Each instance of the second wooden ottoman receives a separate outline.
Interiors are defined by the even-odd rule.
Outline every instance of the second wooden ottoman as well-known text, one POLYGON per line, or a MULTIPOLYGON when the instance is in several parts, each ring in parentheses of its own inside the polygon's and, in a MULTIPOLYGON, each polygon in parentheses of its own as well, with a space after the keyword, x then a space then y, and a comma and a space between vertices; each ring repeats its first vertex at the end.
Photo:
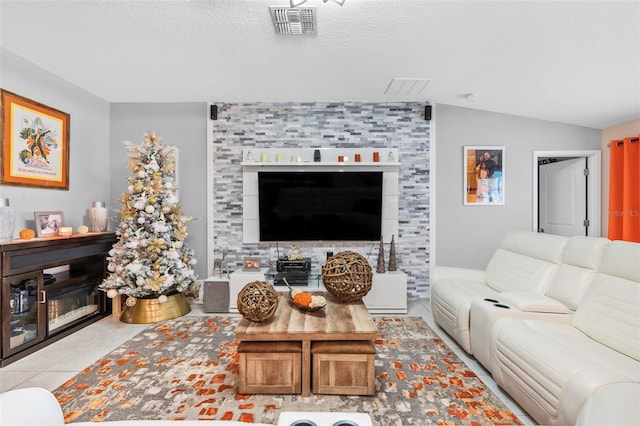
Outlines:
POLYGON ((311 344, 312 359, 312 392, 319 394, 356 395, 373 395, 375 391, 375 367, 374 362, 376 350, 373 344, 369 341, 318 341, 311 344))
POLYGON ((239 345, 237 351, 239 355, 239 392, 247 394, 301 394, 301 354, 302 346, 301 342, 286 341, 276 342, 266 342, 242 341, 239 345))

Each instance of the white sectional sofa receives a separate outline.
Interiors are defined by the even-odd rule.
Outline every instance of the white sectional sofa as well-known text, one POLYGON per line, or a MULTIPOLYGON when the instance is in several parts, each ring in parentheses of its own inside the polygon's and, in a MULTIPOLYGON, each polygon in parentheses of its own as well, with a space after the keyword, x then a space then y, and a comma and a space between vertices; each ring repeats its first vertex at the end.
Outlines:
POLYGON ((498 294, 505 292, 525 292, 542 295, 548 290, 560 264, 564 248, 568 240, 566 237, 522 231, 515 231, 506 234, 484 270, 439 266, 432 268, 430 272, 430 289, 432 313, 436 322, 454 338, 467 352, 472 353, 470 338, 470 311, 472 299, 487 299, 498 300, 498 294))
POLYGON ((485 271, 436 267, 432 272, 431 303, 435 321, 491 372, 496 381, 538 422, 545 425, 596 424, 603 416, 597 413, 617 411, 609 418, 617 424, 636 424, 640 414, 640 404, 613 404, 614 397, 632 389, 637 395, 640 382, 640 244, 587 237, 560 237, 528 232, 509 232, 503 239, 485 271), (511 286, 495 283, 511 281, 511 286))

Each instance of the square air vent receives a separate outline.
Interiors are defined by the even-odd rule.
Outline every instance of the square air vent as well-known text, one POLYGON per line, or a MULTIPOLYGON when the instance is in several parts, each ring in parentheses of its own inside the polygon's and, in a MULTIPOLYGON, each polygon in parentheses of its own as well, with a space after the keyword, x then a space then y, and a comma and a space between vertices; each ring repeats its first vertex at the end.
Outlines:
POLYGON ((316 34, 316 11, 314 7, 298 8, 292 8, 271 6, 270 10, 276 33, 280 35, 301 35, 316 34))
POLYGON ((431 81, 431 79, 417 78, 393 78, 385 90, 385 94, 390 95, 422 95, 424 90, 431 81))

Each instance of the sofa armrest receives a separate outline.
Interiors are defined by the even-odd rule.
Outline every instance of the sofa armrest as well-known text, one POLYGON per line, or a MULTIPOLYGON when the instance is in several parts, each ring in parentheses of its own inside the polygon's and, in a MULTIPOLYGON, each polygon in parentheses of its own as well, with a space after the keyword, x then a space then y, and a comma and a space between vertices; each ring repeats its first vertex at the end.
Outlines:
POLYGON ((42 388, 33 387, 11 390, 0 394, 0 424, 4 425, 21 426, 64 426, 64 416, 57 400, 52 393, 42 388))
POLYGON ((608 424, 622 426, 640 425, 640 410, 638 410, 638 401, 640 401, 640 383, 614 383, 602 387, 592 394, 581 409, 576 422, 576 426, 594 426, 608 424))
POLYGON ((430 283, 432 284, 444 279, 452 279, 465 281, 484 282, 485 280, 485 270, 466 268, 442 266, 435 266, 430 269, 430 283))
POLYGON ((506 304, 523 312, 533 312, 559 314, 571 314, 572 312, 567 306, 556 300, 547 296, 543 295, 525 292, 504 292, 499 294, 500 303, 506 304))

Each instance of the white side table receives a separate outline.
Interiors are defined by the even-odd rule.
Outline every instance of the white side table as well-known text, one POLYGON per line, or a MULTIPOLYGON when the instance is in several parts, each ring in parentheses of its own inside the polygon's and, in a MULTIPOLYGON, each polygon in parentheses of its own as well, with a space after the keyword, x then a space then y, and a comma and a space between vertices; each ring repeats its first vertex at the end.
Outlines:
POLYGON ((407 276, 403 271, 396 271, 389 271, 382 273, 373 272, 373 276, 372 287, 368 294, 362 299, 370 313, 379 314, 393 313, 400 314, 407 314, 407 276))

